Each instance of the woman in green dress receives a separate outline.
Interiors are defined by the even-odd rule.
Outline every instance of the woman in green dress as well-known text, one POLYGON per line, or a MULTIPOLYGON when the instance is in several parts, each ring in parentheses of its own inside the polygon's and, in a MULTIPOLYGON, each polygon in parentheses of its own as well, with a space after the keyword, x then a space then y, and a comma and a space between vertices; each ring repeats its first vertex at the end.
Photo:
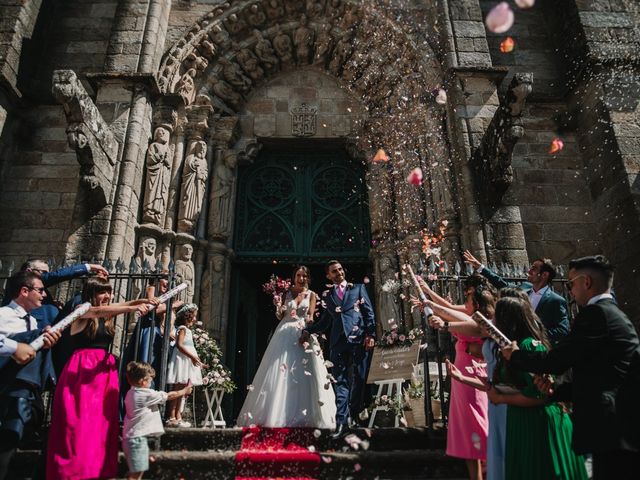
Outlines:
MULTIPOLYGON (((496 355, 499 359, 494 376, 494 386, 488 393, 490 401, 497 404, 503 403, 507 404, 507 427, 505 461, 505 478, 523 480, 550 480, 554 479, 573 480, 588 480, 583 457, 575 454, 571 446, 572 423, 569 415, 559 403, 548 403, 534 385, 532 375, 512 368, 496 350, 496 355), (514 395, 513 391, 525 395, 514 395)), ((517 341, 521 349, 536 351, 548 350, 550 346, 542 324, 534 312, 529 302, 520 298, 502 298, 497 303, 495 313, 496 326, 509 338, 517 341)))

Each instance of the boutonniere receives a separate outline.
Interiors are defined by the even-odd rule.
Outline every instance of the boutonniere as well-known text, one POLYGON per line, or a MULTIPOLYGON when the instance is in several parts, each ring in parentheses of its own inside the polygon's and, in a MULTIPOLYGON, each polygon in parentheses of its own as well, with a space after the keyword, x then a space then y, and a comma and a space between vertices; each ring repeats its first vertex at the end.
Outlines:
POLYGON ((335 309, 336 314, 337 313, 341 313, 342 311, 341 307, 339 306, 338 305, 335 309))

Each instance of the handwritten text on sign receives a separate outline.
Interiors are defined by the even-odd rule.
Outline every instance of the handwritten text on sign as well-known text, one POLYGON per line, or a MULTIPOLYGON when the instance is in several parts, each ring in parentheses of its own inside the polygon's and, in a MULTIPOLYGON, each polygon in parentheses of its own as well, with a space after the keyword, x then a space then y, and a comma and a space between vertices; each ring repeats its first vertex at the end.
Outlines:
POLYGON ((410 379, 413 371, 413 365, 417 363, 420 345, 418 341, 409 347, 381 348, 375 347, 367 382, 371 383, 382 380, 399 379, 410 379))

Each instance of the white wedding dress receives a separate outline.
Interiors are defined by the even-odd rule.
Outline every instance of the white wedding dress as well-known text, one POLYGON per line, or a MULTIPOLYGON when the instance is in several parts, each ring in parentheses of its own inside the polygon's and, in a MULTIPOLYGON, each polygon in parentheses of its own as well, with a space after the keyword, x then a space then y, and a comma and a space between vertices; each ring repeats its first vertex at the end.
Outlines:
POLYGON ((265 352, 252 384, 248 388, 248 393, 237 420, 237 426, 290 427, 303 427, 329 429, 335 429, 336 405, 334 391, 329 378, 320 347, 314 337, 310 340, 310 345, 305 348, 298 343, 304 325, 312 292, 308 291, 298 306, 289 291, 285 296, 286 313, 278 325, 265 352))

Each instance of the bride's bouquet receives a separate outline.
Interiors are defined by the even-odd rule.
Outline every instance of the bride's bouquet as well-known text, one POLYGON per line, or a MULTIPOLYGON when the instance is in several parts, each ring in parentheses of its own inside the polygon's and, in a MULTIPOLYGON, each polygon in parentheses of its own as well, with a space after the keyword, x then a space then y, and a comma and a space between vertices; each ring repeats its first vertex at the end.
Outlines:
POLYGON ((275 304, 280 305, 284 296, 291 286, 291 282, 290 279, 283 279, 279 277, 274 274, 272 274, 268 283, 262 284, 262 288, 265 293, 272 295, 275 304))

